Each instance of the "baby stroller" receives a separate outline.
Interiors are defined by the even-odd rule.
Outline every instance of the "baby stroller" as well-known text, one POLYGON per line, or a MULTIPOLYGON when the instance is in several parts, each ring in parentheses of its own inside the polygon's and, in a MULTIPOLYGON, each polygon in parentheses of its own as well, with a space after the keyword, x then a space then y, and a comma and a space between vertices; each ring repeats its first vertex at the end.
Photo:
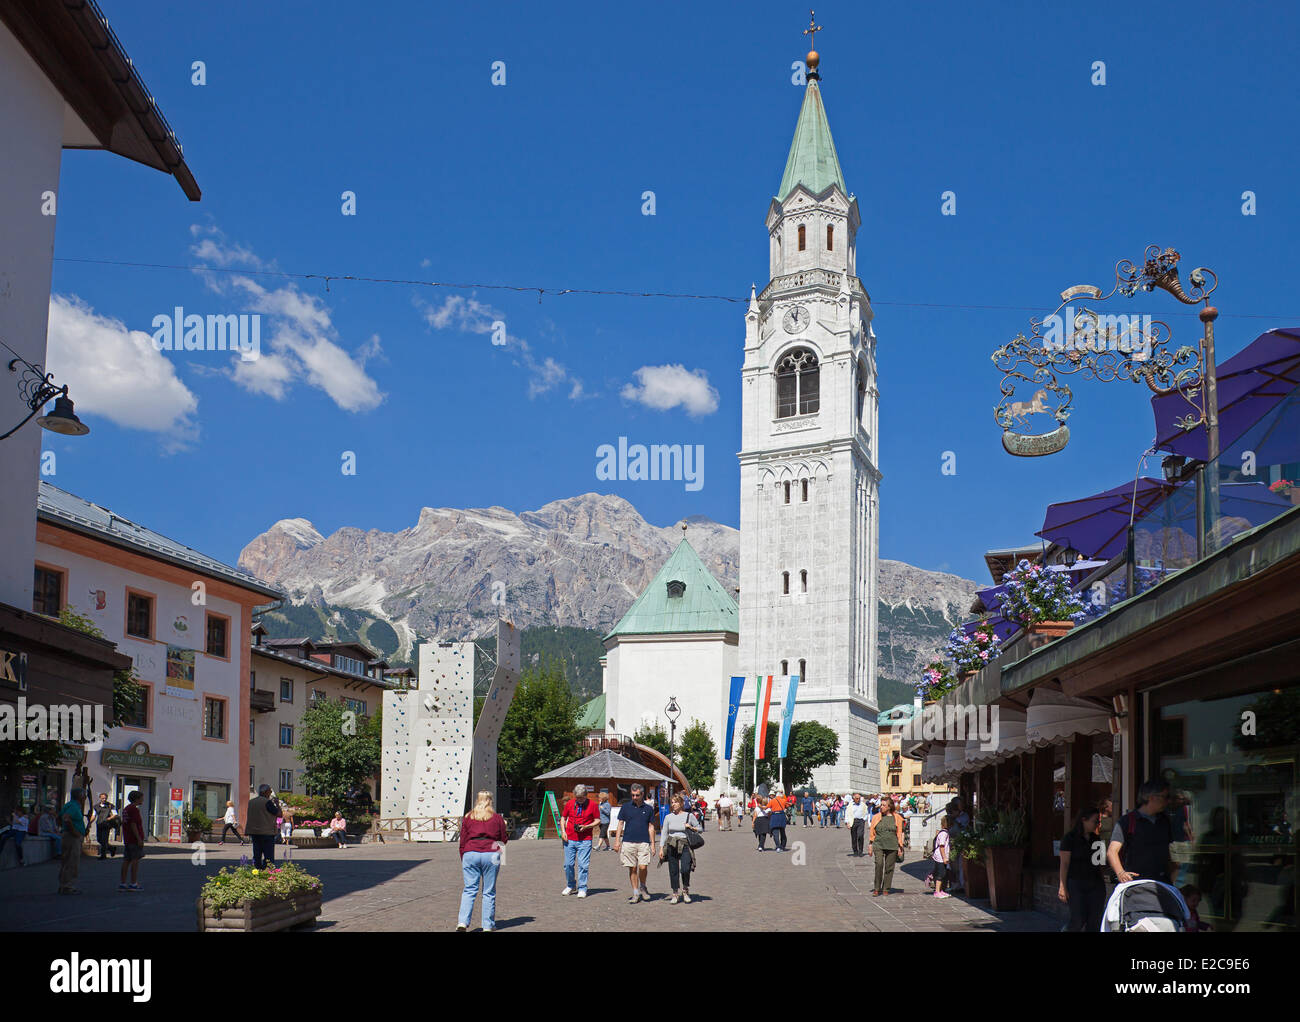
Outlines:
POLYGON ((1118 885, 1114 890, 1106 906, 1100 932, 1187 932, 1190 912, 1181 894, 1175 887, 1155 880, 1141 879, 1118 885))

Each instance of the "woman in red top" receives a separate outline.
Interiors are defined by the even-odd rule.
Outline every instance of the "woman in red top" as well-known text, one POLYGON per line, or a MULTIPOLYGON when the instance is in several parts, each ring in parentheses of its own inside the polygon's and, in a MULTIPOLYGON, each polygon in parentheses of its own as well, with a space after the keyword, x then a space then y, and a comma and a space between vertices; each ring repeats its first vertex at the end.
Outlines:
POLYGON ((482 897, 481 919, 483 931, 488 932, 495 930, 495 911, 496 881, 503 849, 508 840, 506 825, 502 816, 494 810, 492 793, 481 791, 477 793, 475 807, 462 821, 459 844, 464 881, 464 886, 456 929, 459 933, 467 931, 476 899, 481 889, 482 897))

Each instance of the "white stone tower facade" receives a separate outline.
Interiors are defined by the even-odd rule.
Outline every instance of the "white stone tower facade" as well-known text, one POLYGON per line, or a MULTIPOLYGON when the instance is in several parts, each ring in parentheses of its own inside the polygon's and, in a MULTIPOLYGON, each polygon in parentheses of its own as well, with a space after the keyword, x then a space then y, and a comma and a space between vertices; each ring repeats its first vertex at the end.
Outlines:
MULTIPOLYGON (((740 617, 739 671, 747 675, 802 675, 793 721, 818 720, 836 731, 840 739, 838 764, 815 771, 814 782, 820 791, 878 791, 880 782, 877 730, 878 394, 871 301, 856 273, 855 242, 861 221, 857 200, 846 190, 822 102, 814 53, 810 55, 806 92, 781 186, 767 213, 771 281, 752 298, 746 314, 742 394, 740 617)), ((753 714, 752 685, 746 685, 745 700, 753 714)))

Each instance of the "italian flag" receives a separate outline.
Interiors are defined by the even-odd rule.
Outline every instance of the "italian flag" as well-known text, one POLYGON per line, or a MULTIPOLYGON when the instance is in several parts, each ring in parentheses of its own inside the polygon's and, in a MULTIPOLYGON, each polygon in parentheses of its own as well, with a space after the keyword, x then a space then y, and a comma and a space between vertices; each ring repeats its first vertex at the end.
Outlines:
POLYGON ((755 759, 765 759, 766 731, 768 720, 773 677, 769 675, 765 678, 761 676, 757 679, 758 685, 756 693, 755 748, 755 759))

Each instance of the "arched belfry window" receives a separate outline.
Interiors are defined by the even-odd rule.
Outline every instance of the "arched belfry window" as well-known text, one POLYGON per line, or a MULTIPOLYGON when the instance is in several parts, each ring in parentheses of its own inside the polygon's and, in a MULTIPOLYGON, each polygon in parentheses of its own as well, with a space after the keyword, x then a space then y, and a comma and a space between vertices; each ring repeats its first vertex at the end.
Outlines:
POLYGON ((799 225, 797 230, 798 248, 799 251, 804 251, 806 248, 806 225, 799 225))
POLYGON ((679 598, 684 596, 686 584, 679 580, 669 580, 666 585, 668 599, 679 598))
POLYGON ((817 359, 813 352, 804 348, 796 348, 781 358, 776 368, 777 386, 777 418, 814 413, 819 410, 819 367, 817 359))
POLYGON ((834 226, 827 224, 826 245, 827 251, 832 251, 834 247, 833 241, 834 237, 834 226))

